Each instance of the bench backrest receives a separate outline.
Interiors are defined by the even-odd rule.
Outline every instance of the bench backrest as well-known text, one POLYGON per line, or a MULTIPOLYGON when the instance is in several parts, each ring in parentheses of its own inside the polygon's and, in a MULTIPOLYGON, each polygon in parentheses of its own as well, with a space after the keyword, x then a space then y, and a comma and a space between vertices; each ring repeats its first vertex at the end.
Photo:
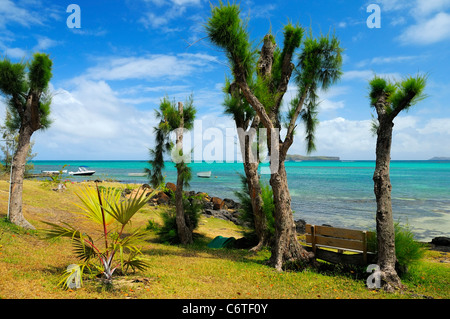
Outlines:
POLYGON ((306 224, 306 242, 312 245, 314 251, 316 246, 323 246, 346 250, 359 251, 365 253, 369 252, 367 242, 369 237, 376 235, 372 232, 350 229, 321 226, 306 224))

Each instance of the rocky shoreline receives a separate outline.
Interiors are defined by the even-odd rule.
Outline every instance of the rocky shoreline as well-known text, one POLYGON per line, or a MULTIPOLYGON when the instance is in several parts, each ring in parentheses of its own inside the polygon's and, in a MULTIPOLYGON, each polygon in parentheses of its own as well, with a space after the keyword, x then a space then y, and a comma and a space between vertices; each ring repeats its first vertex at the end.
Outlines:
MULTIPOLYGON (((241 214, 240 209, 242 205, 232 199, 226 198, 222 199, 218 197, 212 197, 208 194, 204 192, 196 192, 191 190, 184 192, 187 197, 196 197, 202 202, 202 214, 208 218, 213 217, 232 222, 237 225, 247 227, 248 225, 240 219, 241 214)), ((166 205, 170 204, 170 192, 175 192, 176 188, 176 185, 172 183, 166 183, 166 191, 162 191, 155 195, 148 203, 153 206, 166 205)), ((450 237, 440 236, 432 239, 432 241, 428 243, 432 249, 444 252, 450 252, 450 237)), ((299 235, 304 234, 305 232, 306 221, 302 219, 294 220, 296 230, 299 235)), ((147 192, 147 196, 153 191, 149 185, 145 184, 140 188, 147 192)), ((132 191, 124 192, 129 195, 132 191)), ((327 227, 332 225, 323 225, 327 227)))

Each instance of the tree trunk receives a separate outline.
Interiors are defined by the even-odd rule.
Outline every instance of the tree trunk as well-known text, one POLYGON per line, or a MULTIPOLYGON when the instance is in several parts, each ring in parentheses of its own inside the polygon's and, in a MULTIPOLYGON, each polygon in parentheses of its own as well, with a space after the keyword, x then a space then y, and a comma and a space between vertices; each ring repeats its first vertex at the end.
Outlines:
POLYGON ((236 125, 238 132, 238 136, 242 153, 244 170, 246 177, 251 203, 256 235, 258 238, 258 244, 249 250, 254 251, 260 251, 264 245, 268 244, 269 237, 267 230, 267 221, 263 209, 263 202, 261 194, 261 190, 260 181, 258 173, 259 160, 258 151, 254 152, 252 150, 252 145, 259 123, 259 118, 255 117, 251 126, 250 130, 247 135, 245 131, 248 125, 236 121, 236 125))
MULTIPOLYGON (((192 231, 187 227, 183 204, 183 190, 184 174, 182 166, 186 164, 180 163, 183 165, 177 164, 177 186, 175 194, 176 208, 176 221, 178 234, 181 244, 191 244, 193 241, 192 235, 192 231)), ((178 104, 178 108, 180 119, 180 126, 176 134, 176 144, 177 152, 182 152, 183 148, 183 134, 184 124, 183 105, 180 101, 178 104)))
POLYGON ((378 265, 380 266, 381 276, 384 286, 387 291, 392 291, 397 288, 401 288, 402 285, 395 269, 396 260, 395 247, 395 235, 391 199, 391 191, 392 187, 390 181, 390 155, 393 127, 393 123, 390 119, 380 118, 379 123, 376 151, 376 168, 373 176, 374 184, 374 191, 377 203, 376 223, 378 247, 378 265))
POLYGON ((247 179, 247 183, 249 191, 251 202, 253 215, 254 219, 255 231, 258 238, 258 244, 254 247, 249 250, 253 251, 257 251, 261 250, 263 246, 269 244, 270 237, 268 233, 267 226, 267 220, 263 210, 263 202, 261 194, 261 190, 260 181, 257 170, 258 168, 258 163, 244 163, 244 169, 247 179))
POLYGON ((275 208, 275 237, 270 260, 270 264, 278 270, 282 270, 282 267, 285 262, 298 260, 308 263, 312 261, 314 256, 313 254, 305 250, 302 245, 298 242, 291 206, 291 199, 288 188, 287 177, 284 163, 284 159, 280 159, 279 164, 279 168, 277 172, 272 172, 270 182, 273 191, 275 208))
POLYGON ((26 164, 27 157, 30 146, 30 142, 33 131, 30 127, 25 126, 20 129, 19 136, 18 146, 12 162, 11 191, 10 197, 9 220, 13 223, 27 229, 34 229, 36 228, 32 225, 24 218, 22 210, 22 201, 23 183, 26 164))

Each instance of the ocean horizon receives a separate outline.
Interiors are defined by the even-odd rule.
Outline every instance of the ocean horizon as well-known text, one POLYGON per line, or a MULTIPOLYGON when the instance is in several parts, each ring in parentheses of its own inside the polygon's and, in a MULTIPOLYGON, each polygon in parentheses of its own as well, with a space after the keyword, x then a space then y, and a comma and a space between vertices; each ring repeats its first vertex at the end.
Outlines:
MULTIPOLYGON (((376 204, 372 178, 375 167, 375 160, 338 160, 334 161, 285 161, 291 199, 291 205, 294 212, 294 219, 302 219, 309 223, 319 225, 326 224, 338 227, 375 230, 376 204)), ((409 226, 418 241, 429 241, 436 236, 449 236, 450 228, 450 161, 432 160, 391 160, 392 201, 394 220, 400 224, 409 226)), ((79 166, 86 166, 97 172, 92 176, 77 177, 66 175, 68 179, 75 182, 85 180, 112 180, 127 184, 141 184, 148 183, 148 177, 128 175, 135 173, 142 173, 145 168, 149 168, 148 160, 33 160, 34 168, 33 173, 39 173, 44 170, 60 170, 66 164, 65 170, 76 171, 79 166)), ((239 175, 244 173, 242 162, 203 162, 190 162, 193 176, 189 186, 186 190, 193 190, 197 192, 205 192, 213 196, 237 200, 235 192, 241 190, 241 181, 239 175), (211 171, 211 178, 198 178, 197 172, 211 171)), ((172 162, 166 162, 164 173, 167 182, 176 182, 176 170, 172 162)), ((270 176, 262 173, 261 179, 264 183, 268 183, 270 176)))

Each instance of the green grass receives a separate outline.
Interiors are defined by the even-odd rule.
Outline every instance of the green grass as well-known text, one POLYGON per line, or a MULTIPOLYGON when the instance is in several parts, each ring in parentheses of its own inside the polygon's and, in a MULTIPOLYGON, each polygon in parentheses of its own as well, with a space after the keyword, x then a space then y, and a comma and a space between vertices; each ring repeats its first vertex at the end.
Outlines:
MULTIPOLYGON (((99 299, 212 298, 315 299, 422 298, 426 296, 445 299, 450 297, 450 264, 440 262, 449 259, 447 255, 439 252, 427 251, 423 260, 413 266, 403 281, 407 288, 401 293, 388 294, 382 291, 373 291, 366 288, 364 269, 324 264, 318 269, 288 270, 281 273, 266 265, 271 251, 265 250, 255 254, 243 249, 209 249, 207 245, 216 235, 241 237, 243 229, 233 224, 220 219, 202 217, 199 225, 197 242, 188 246, 176 246, 158 243, 155 229, 148 232, 148 237, 142 250, 151 265, 147 270, 115 277, 113 290, 105 290, 95 278, 85 279, 82 288, 74 291, 60 289, 57 285, 60 275, 69 264, 77 262, 68 239, 50 241, 42 239, 38 231, 25 231, 5 221, 7 191, 7 182, 0 182, 0 298, 31 299, 35 298, 64 299, 99 299)), ((45 189, 41 192, 38 182, 25 181, 25 217, 36 226, 43 227, 42 220, 53 221, 75 219, 72 212, 77 209, 73 202, 77 201, 72 184, 64 194, 45 189)), ((148 207, 136 216, 132 226, 145 228, 150 218, 156 223, 161 223, 160 214, 161 208, 148 207)), ((92 227, 87 222, 85 227, 92 227)))

